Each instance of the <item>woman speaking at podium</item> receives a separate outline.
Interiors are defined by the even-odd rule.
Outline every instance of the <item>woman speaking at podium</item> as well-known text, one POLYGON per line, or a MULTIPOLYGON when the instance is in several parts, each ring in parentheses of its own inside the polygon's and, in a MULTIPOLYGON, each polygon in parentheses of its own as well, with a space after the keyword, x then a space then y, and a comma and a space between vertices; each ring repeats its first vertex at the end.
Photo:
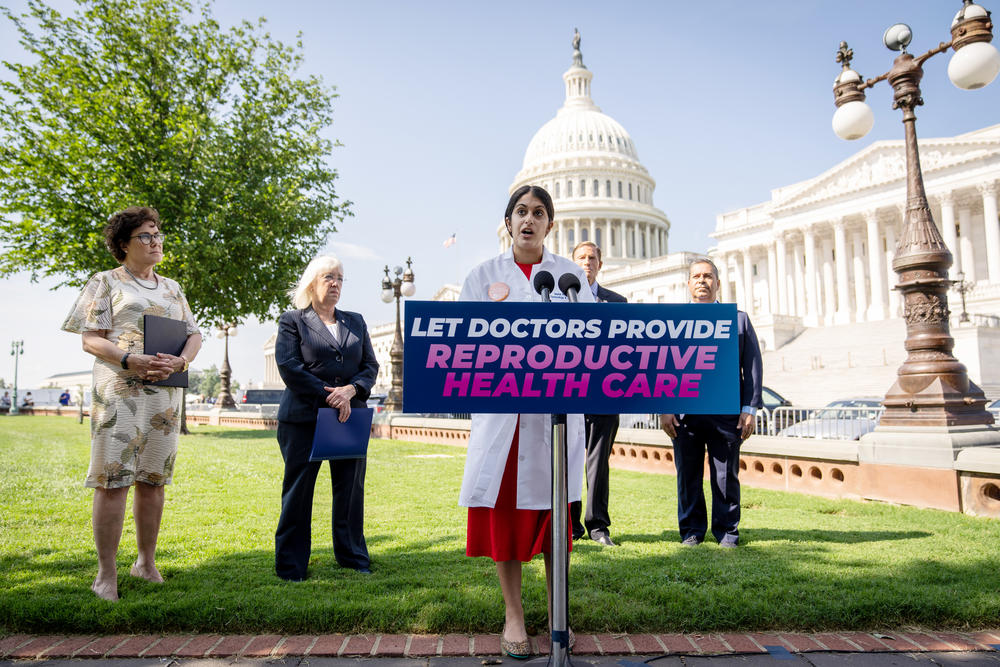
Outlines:
MULTIPOLYGON (((468 508, 467 556, 494 559, 505 605, 505 624, 500 643, 505 654, 520 660, 530 655, 521 594, 522 563, 544 552, 549 609, 552 601, 551 538, 551 420, 548 414, 478 414, 474 413, 459 504, 468 508)), ((557 279, 567 272, 578 276, 581 285, 587 285, 583 271, 570 260, 550 253, 543 244, 553 225, 554 209, 549 192, 538 186, 522 186, 512 194, 503 216, 513 247, 474 268, 464 281, 460 301, 542 301, 533 286, 533 277, 545 270, 557 279)), ((567 416, 568 501, 581 500, 585 432, 583 415, 567 416)), ((593 302, 591 290, 581 290, 578 300, 593 302)), ((567 296, 554 288, 552 301, 567 301, 567 296)))

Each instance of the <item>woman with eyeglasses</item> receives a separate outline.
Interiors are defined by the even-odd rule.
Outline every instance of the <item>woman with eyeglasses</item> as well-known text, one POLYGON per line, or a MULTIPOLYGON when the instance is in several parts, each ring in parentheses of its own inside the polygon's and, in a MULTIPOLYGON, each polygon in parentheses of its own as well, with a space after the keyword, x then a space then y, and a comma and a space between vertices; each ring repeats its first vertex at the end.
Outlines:
MULTIPOLYGON (((288 581, 306 580, 311 550, 311 525, 314 487, 322 462, 309 460, 319 408, 331 408, 337 411, 339 420, 344 423, 350 416, 352 408, 364 408, 379 369, 365 321, 360 314, 338 308, 344 281, 344 267, 338 258, 328 255, 312 259, 289 295, 296 309, 283 313, 279 319, 275 348, 275 361, 285 386, 278 412, 277 439, 284 462, 281 511, 275 535, 275 568, 277 576, 288 581)), ((339 566, 370 574, 370 560, 363 532, 366 458, 330 460, 333 502, 332 521, 334 556, 339 566)))
POLYGON ((148 207, 130 207, 111 216, 104 230, 106 246, 121 266, 96 274, 88 281, 61 329, 82 335, 83 350, 95 356, 91 412, 92 449, 85 485, 95 489, 92 514, 93 532, 98 558, 98 573, 91 587, 97 596, 110 601, 118 601, 116 558, 123 527, 129 487, 135 486, 133 509, 138 554, 129 574, 153 583, 164 582, 154 560, 164 502, 164 487, 171 482, 177 450, 183 389, 149 384, 186 370, 202 346, 202 338, 179 284, 154 272, 154 268, 163 258, 163 242, 158 211, 148 207), (144 354, 144 315, 154 315, 184 321, 188 339, 180 355, 144 354))

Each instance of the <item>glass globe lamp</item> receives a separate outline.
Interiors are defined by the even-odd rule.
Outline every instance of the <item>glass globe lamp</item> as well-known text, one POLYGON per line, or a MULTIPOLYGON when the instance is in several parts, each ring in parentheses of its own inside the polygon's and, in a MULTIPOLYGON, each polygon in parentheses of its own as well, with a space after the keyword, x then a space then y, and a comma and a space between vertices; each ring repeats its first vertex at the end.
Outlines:
POLYGON ((1000 72, 1000 53, 991 43, 981 41, 965 45, 955 52, 948 65, 948 75, 953 84, 960 88, 970 90, 981 88, 992 82, 1000 72))
POLYGON ((864 101, 852 101, 844 104, 837 109, 832 120, 832 127, 837 136, 846 140, 855 140, 863 137, 873 128, 874 118, 873 112, 864 101))

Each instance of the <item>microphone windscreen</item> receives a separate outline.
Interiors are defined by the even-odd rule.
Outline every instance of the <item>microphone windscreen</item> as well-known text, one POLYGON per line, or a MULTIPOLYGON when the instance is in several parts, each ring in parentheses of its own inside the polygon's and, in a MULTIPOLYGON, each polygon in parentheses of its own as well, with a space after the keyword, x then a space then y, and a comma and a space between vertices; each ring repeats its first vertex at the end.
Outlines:
POLYGON ((533 286, 536 292, 540 294, 545 290, 552 291, 555 285, 554 278, 550 272, 543 270, 536 274, 533 280, 533 286))
POLYGON ((558 284, 560 291, 568 295, 570 290, 577 292, 579 292, 581 285, 579 278, 574 273, 566 272, 559 279, 558 284))

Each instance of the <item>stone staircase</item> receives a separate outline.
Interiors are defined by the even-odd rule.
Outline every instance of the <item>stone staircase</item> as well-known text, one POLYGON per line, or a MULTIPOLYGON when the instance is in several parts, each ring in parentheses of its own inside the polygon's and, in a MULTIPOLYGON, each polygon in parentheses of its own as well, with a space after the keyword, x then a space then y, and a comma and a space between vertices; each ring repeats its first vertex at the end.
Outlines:
MULTIPOLYGON (((809 328, 778 349, 763 352, 764 384, 799 406, 816 408, 836 399, 856 397, 873 397, 882 398, 895 381, 898 368, 907 356, 903 345, 906 333, 905 322, 900 318, 882 321, 809 328)), ((989 399, 1000 398, 1000 382, 979 384, 989 399)), ((959 354, 959 361, 964 361, 968 367, 971 360, 963 360, 959 354)), ((951 328, 955 336, 955 325, 951 328)))
POLYGON ((777 350, 763 352, 764 384, 796 404, 807 407, 822 406, 834 399, 865 396, 882 397, 895 381, 897 369, 907 357, 903 344, 906 332, 904 321, 900 318, 890 320, 810 328, 777 350))

